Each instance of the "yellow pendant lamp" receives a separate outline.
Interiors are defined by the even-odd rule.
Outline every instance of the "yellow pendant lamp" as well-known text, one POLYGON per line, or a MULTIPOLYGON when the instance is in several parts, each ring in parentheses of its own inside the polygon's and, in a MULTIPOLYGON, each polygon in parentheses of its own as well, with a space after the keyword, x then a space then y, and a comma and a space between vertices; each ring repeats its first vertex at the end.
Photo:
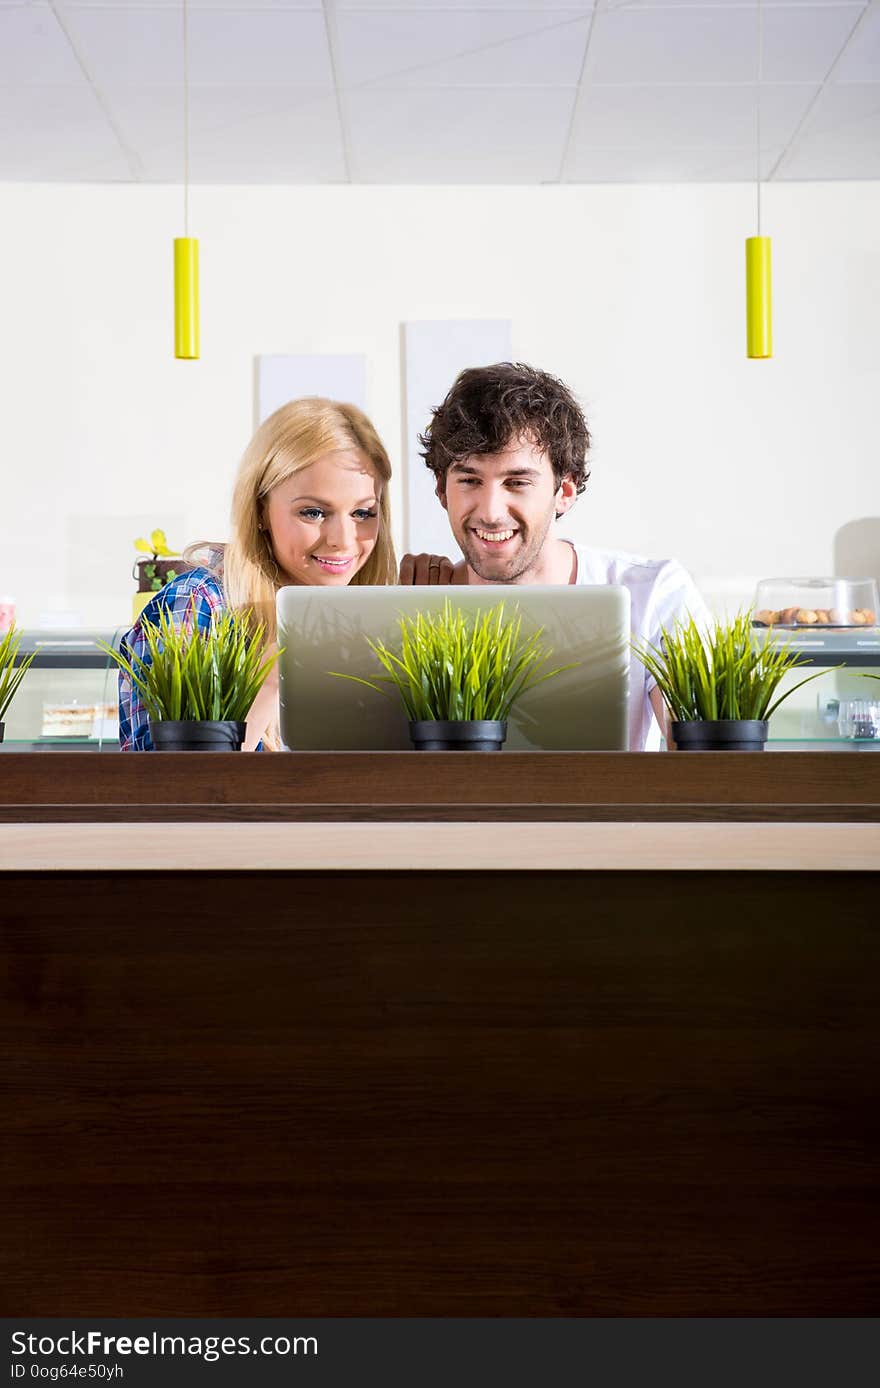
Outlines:
POLYGON ((756 178, 757 234, 746 239, 746 294, 747 358, 752 359, 768 359, 772 357, 772 296, 771 273, 771 238, 761 235, 761 129, 760 125, 761 103, 760 92, 763 62, 763 13, 762 0, 758 0, 758 23, 756 105, 756 178))
POLYGON ((199 254, 198 240, 189 236, 188 205, 189 161, 188 60, 187 0, 183 0, 184 128, 184 236, 174 240, 174 329, 176 358, 190 360, 199 358, 199 254))

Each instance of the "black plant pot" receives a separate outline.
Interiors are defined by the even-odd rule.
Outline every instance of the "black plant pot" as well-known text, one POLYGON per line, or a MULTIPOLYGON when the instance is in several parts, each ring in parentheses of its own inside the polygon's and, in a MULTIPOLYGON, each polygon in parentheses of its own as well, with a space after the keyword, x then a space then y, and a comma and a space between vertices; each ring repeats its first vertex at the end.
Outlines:
POLYGON ((172 721, 155 721, 151 719, 149 723, 150 735, 155 750, 180 752, 185 751, 213 752, 240 751, 246 730, 246 723, 234 721, 198 721, 194 720, 172 721))
POLYGON ((0 722, 0 742, 3 741, 5 725, 3 722, 0 722))
POLYGON ((414 750, 435 751, 471 751, 490 752, 501 751, 507 732, 507 722, 501 720, 449 721, 419 720, 410 722, 410 735, 414 750))
POLYGON ((696 720, 684 722, 673 721, 670 727, 678 751, 764 751, 769 725, 767 720, 696 720))

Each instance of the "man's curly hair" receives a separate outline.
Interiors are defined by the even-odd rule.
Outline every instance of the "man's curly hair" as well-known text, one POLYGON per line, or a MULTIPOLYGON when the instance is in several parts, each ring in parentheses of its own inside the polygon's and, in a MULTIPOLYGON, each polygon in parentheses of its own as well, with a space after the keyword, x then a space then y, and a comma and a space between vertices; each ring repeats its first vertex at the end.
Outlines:
POLYGON ((430 423, 419 441, 425 462, 442 484, 450 465, 472 455, 493 454, 507 447, 514 440, 524 439, 548 454, 557 488, 567 476, 575 481, 578 495, 583 491, 590 474, 586 459, 591 440, 584 415, 574 396, 558 378, 524 364, 507 362, 461 371, 442 404, 434 409, 430 423))

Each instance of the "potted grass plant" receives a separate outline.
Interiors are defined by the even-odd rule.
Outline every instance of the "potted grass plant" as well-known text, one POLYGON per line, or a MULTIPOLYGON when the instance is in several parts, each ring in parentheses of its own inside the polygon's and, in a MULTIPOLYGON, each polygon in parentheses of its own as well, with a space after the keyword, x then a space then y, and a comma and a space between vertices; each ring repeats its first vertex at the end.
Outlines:
POLYGON ((508 716, 517 699, 528 690, 572 666, 547 671, 543 669, 551 653, 542 646, 540 629, 527 638, 522 635, 520 614, 505 618, 503 601, 488 611, 470 616, 446 600, 441 613, 399 617, 401 640, 399 653, 368 639, 369 644, 386 673, 377 677, 378 683, 337 672, 330 673, 362 683, 382 694, 397 690, 409 721, 411 742, 416 751, 500 751, 506 738, 508 716))
POLYGON ((148 651, 143 657, 103 646, 140 694, 149 718, 150 735, 155 749, 170 751, 239 751, 245 736, 247 714, 280 653, 264 654, 265 625, 253 626, 246 612, 228 611, 215 616, 207 630, 198 629, 193 608, 193 620, 179 625, 167 611, 160 611, 158 623, 143 627, 148 651))
POLYGON ((825 671, 817 670, 780 695, 776 693, 784 676, 807 662, 786 643, 766 644, 754 640, 751 612, 744 612, 729 622, 718 621, 704 632, 693 618, 675 622, 671 630, 662 627, 660 645, 633 642, 634 652, 658 686, 671 719, 671 735, 678 750, 715 750, 762 751, 767 739, 769 718, 786 698, 825 671))
POLYGON ((36 651, 19 659, 19 650, 22 637, 22 633, 12 626, 0 637, 0 742, 3 741, 5 725, 3 719, 27 671, 34 659, 36 651))

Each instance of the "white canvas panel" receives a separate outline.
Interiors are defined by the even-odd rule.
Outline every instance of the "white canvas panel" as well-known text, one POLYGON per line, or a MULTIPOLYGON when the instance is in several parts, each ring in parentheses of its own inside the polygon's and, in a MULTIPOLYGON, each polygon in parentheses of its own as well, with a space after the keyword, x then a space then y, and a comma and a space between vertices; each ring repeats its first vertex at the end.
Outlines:
POLYGON ((507 320, 450 320, 406 323, 403 328, 405 421, 406 511, 404 529, 405 550, 416 553, 424 551, 448 556, 457 560, 462 555, 453 540, 446 516, 434 492, 434 479, 421 458, 418 435, 424 431, 434 407, 441 403, 459 372, 463 369, 512 359, 512 324, 507 320))
POLYGON ((366 358, 361 355, 302 355, 262 355, 257 358, 257 389, 255 426, 287 401, 305 396, 319 396, 354 404, 366 412, 366 358))

